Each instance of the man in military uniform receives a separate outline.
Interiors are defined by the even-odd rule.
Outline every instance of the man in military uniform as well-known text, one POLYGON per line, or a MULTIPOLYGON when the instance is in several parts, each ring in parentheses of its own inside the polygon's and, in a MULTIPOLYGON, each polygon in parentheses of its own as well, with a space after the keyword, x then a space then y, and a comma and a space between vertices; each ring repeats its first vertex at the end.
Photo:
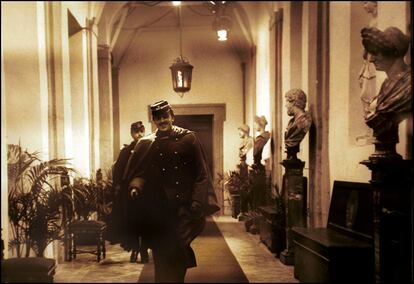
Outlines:
MULTIPOLYGON (((124 146, 121 150, 117 160, 113 166, 113 171, 112 175, 114 190, 114 195, 119 195, 122 187, 122 177, 124 173, 127 162, 132 153, 134 148, 136 144, 145 134, 145 128, 141 121, 138 121, 131 124, 130 133, 133 140, 130 144, 124 144, 124 146)), ((124 249, 131 250, 130 262, 136 262, 139 254, 141 255, 141 262, 144 263, 148 262, 149 258, 147 245, 140 236, 135 233, 131 230, 128 235, 128 244, 123 242, 124 249)), ((139 212, 135 212, 132 205, 128 214, 136 216, 139 212)), ((113 210, 118 211, 123 209, 118 206, 119 202, 117 205, 118 207, 113 210)), ((111 222, 117 223, 117 220, 112 219, 111 222)), ((132 223, 135 221, 131 218, 129 221, 132 223)), ((119 234, 119 231, 117 231, 112 234, 119 234)), ((118 225, 111 223, 110 226, 118 225)), ((118 212, 113 212, 116 214, 118 212)))
POLYGON ((139 230, 148 241, 153 253, 156 282, 184 282, 187 268, 196 267, 196 261, 194 253, 190 245, 194 238, 200 234, 205 224, 205 216, 213 214, 219 210, 210 173, 202 147, 196 133, 173 125, 174 119, 174 113, 167 101, 160 101, 151 105, 153 120, 157 127, 155 132, 141 139, 136 145, 133 153, 128 162, 124 177, 130 193, 129 197, 139 202, 143 213, 139 230))

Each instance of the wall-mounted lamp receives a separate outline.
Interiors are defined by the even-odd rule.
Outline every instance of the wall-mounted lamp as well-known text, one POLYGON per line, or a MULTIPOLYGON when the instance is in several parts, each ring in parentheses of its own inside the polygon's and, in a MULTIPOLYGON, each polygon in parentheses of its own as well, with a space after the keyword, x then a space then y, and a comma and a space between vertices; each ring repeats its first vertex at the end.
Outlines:
POLYGON ((180 6, 181 5, 181 1, 172 1, 173 6, 180 6))
POLYGON ((176 58, 174 62, 170 67, 172 77, 173 87, 174 91, 182 97, 184 93, 189 91, 191 88, 192 72, 193 66, 189 62, 189 61, 182 56, 182 39, 181 20, 181 16, 180 7, 178 7, 179 20, 180 36, 179 41, 180 39, 180 56, 176 58))

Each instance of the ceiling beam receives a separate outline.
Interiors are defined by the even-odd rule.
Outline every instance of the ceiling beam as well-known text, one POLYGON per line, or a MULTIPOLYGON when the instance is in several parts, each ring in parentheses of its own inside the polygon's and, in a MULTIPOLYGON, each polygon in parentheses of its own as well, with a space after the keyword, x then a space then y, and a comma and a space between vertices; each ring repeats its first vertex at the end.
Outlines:
POLYGON ((115 45, 121 30, 125 22, 125 18, 126 19, 130 8, 129 8, 126 6, 125 5, 121 13, 120 19, 118 22, 118 26, 117 24, 116 29, 112 38, 111 37, 110 46, 111 51, 115 45))

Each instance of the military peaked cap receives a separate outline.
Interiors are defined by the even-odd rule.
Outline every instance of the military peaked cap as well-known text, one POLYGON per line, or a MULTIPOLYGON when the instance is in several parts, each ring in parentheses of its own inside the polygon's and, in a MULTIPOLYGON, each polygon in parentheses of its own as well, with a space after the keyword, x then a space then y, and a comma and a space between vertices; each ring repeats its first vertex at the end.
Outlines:
POLYGON ((167 101, 163 100, 162 100, 155 103, 150 106, 151 108, 152 113, 153 117, 154 115, 169 111, 171 108, 170 104, 167 101))
POLYGON ((145 131, 145 127, 142 123, 142 121, 138 121, 131 124, 131 132, 140 132, 145 131))

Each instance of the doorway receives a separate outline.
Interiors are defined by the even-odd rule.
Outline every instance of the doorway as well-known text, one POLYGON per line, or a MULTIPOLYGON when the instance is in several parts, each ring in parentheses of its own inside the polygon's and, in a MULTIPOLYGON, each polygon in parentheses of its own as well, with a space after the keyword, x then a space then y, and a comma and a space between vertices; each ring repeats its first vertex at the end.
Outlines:
POLYGON ((175 125, 184 128, 191 130, 196 132, 204 150, 206 157, 207 163, 209 167, 211 173, 213 172, 213 168, 212 164, 213 158, 213 149, 212 145, 213 141, 212 137, 213 131, 213 115, 175 115, 175 125))

